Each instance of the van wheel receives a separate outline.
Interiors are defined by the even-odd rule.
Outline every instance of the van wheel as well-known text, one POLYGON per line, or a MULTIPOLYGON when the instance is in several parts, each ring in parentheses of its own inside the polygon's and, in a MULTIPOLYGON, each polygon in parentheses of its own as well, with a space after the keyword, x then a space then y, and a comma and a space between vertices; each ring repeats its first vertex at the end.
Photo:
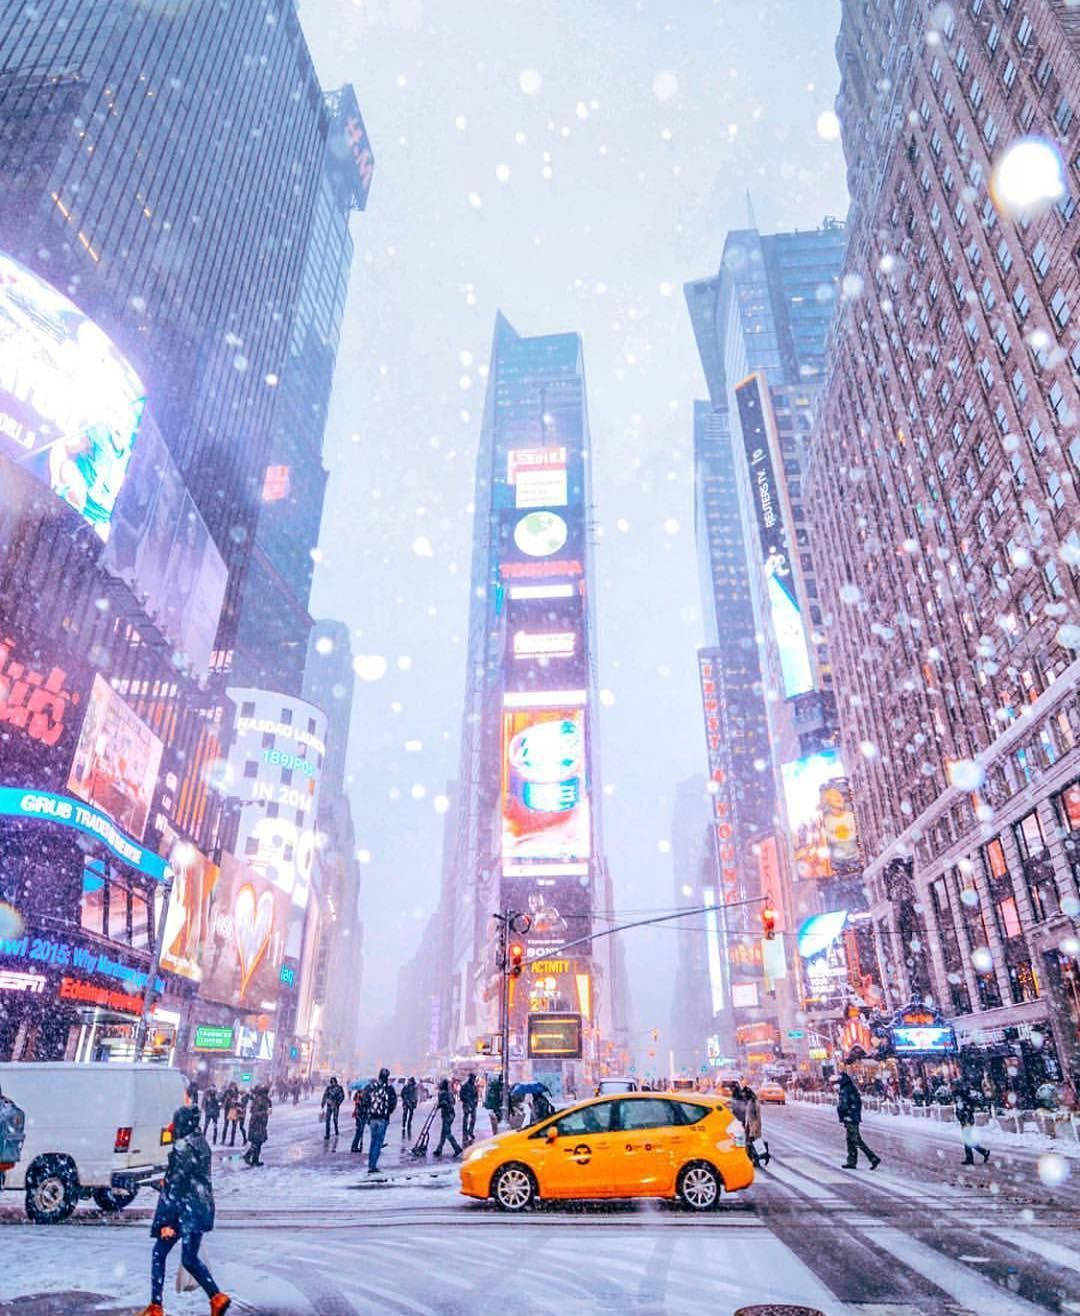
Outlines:
POLYGON ((122 1210, 133 1202, 137 1194, 138 1189, 112 1188, 108 1189, 98 1188, 93 1191, 92 1196, 95 1203, 102 1212, 115 1213, 122 1210))
POLYGON ((677 1186, 677 1195, 680 1202, 689 1209, 698 1212, 706 1211, 716 1208, 721 1195, 722 1184, 718 1174, 712 1166, 704 1162, 693 1162, 683 1168, 679 1176, 677 1186))
POLYGON ((521 1212, 533 1204, 537 1197, 537 1190, 534 1177, 526 1167, 518 1163, 510 1163, 498 1169, 492 1181, 491 1195, 499 1209, 509 1212, 521 1212))
POLYGON ((48 1155, 36 1159, 27 1171, 25 1204, 28 1217, 36 1224, 50 1224, 62 1222, 75 1210, 79 1195, 78 1180, 74 1164, 66 1156, 48 1155))

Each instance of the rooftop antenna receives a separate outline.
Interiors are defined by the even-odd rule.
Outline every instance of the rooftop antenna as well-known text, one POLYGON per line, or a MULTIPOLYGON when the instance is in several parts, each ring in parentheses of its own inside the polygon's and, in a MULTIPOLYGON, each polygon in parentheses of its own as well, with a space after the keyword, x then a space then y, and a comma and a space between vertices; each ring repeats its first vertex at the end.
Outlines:
POLYGON ((757 232, 758 228, 751 195, 749 188, 746 191, 746 202, 749 228, 757 232))

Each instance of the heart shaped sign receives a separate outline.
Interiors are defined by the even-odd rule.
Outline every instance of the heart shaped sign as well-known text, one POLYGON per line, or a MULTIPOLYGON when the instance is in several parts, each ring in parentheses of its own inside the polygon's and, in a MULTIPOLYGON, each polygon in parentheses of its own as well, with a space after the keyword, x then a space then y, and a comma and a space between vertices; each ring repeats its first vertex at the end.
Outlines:
POLYGON ((266 954, 273 929, 274 907, 272 894, 265 890, 257 897, 253 886, 246 884, 237 889, 233 907, 233 933, 241 971, 241 980, 238 993, 241 997, 245 994, 250 981, 266 954))

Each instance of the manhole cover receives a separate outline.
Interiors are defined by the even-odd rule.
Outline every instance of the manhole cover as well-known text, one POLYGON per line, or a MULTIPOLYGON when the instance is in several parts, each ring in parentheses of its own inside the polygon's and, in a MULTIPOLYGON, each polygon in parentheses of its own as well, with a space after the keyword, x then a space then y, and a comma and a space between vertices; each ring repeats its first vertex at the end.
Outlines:
POLYGON ((826 1316, 820 1310, 807 1307, 784 1304, 764 1304, 739 1308, 733 1316, 826 1316))

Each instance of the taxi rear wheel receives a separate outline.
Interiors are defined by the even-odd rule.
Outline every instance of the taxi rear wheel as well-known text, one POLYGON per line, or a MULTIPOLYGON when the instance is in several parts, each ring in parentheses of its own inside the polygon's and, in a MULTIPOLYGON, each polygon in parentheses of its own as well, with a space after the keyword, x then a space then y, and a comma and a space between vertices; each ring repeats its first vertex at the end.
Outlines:
POLYGON ((537 1197, 537 1189, 534 1177, 526 1167, 518 1163, 510 1163, 500 1167, 492 1179, 491 1195, 499 1209, 509 1212, 521 1212, 533 1204, 537 1197))
POLYGON ((698 1212, 714 1209, 718 1204, 722 1190, 722 1183, 719 1176, 713 1167, 704 1162, 694 1162, 684 1167, 679 1176, 677 1184, 677 1195, 680 1202, 689 1209, 698 1212))

